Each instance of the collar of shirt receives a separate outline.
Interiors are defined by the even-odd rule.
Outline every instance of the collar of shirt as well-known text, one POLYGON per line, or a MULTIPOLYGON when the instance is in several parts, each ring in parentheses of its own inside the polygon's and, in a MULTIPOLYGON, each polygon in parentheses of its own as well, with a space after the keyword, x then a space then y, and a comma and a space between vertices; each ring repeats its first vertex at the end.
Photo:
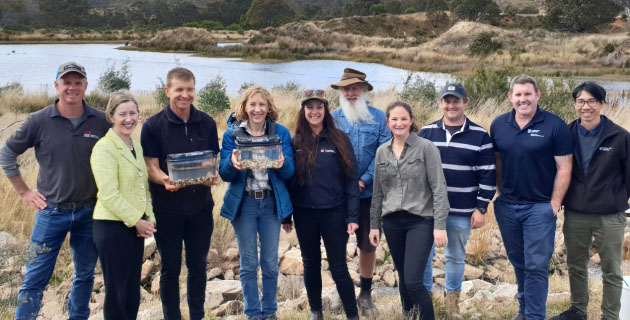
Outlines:
MULTIPOLYGON (((239 126, 239 128, 245 128, 245 131, 249 134, 253 136, 252 132, 251 132, 249 127, 248 125, 248 121, 246 120, 242 122, 241 122, 239 126)), ((263 134, 264 134, 266 130, 266 126, 267 122, 265 121, 263 125, 263 134)))
POLYGON ((541 109, 540 105, 538 105, 536 109, 536 112, 532 119, 529 122, 529 123, 522 128, 520 128, 516 122, 515 115, 516 117, 516 112, 513 108, 507 120, 508 123, 510 123, 521 131, 526 129, 538 122, 544 121, 545 117, 544 112, 545 114, 545 111, 541 109))
POLYGON ((577 128, 579 133, 584 136, 590 136, 597 135, 601 130, 607 118, 600 116, 600 122, 596 127, 591 130, 588 130, 581 125, 581 119, 578 119, 577 124, 578 124, 577 128))
MULTIPOLYGON (((451 135, 450 131, 446 129, 446 125, 444 123, 443 119, 441 119, 441 125, 446 134, 446 142, 449 143, 453 135, 451 135)), ((468 121, 467 117, 465 117, 465 120, 460 129, 456 132, 454 133, 460 133, 464 131, 466 127, 466 125, 468 121)))
MULTIPOLYGON (((83 112, 80 117, 82 121, 83 120, 88 117, 95 115, 95 111, 84 102, 86 101, 82 101, 84 111, 83 112)), ((60 113, 57 108, 57 104, 59 101, 59 99, 56 99, 48 112, 48 116, 52 118, 57 117, 62 117, 60 113)))

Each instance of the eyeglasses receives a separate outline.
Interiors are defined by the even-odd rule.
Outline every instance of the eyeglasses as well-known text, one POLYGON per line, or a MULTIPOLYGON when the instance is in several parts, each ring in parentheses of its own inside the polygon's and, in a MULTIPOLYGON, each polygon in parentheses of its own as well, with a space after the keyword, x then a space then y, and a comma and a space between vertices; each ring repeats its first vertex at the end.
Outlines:
POLYGON ((315 97, 320 98, 324 98, 325 91, 320 89, 310 89, 303 92, 303 96, 307 98, 315 97))
POLYGON ((581 107, 582 107, 586 104, 587 104, 591 107, 595 107, 598 103, 599 102, 595 99, 583 100, 584 99, 579 99, 575 101, 576 106, 581 107))

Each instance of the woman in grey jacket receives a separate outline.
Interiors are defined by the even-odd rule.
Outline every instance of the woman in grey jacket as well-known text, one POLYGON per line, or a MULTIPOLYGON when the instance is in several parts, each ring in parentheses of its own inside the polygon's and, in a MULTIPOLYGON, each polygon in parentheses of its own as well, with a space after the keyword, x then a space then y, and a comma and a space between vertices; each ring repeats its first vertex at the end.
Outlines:
POLYGON ((392 139, 377 149, 375 163, 374 192, 371 207, 371 222, 370 241, 375 246, 379 244, 381 222, 394 264, 399 273, 399 288, 404 314, 411 319, 419 319, 430 320, 435 318, 431 297, 423 284, 423 270, 427 262, 434 240, 437 247, 447 246, 446 221, 449 210, 446 184, 441 165, 440 153, 433 143, 412 133, 417 131, 417 127, 413 122, 412 108, 405 102, 394 102, 386 108, 387 123, 393 135, 392 139))

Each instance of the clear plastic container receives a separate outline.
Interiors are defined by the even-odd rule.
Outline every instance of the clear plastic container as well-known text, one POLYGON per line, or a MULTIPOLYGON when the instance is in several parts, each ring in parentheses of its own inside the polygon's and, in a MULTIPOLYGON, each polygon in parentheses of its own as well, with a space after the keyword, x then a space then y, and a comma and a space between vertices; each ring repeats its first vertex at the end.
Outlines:
POLYGON ((175 186, 181 187, 186 186, 200 184, 213 181, 215 177, 216 165, 216 156, 213 151, 207 150, 209 151, 200 151, 187 153, 173 154, 168 155, 166 160, 168 168, 169 176, 175 186))
POLYGON ((275 168, 279 167, 282 150, 282 143, 277 135, 273 135, 256 137, 250 136, 236 136, 236 144, 238 152, 238 160, 242 168, 247 169, 258 169, 275 168))

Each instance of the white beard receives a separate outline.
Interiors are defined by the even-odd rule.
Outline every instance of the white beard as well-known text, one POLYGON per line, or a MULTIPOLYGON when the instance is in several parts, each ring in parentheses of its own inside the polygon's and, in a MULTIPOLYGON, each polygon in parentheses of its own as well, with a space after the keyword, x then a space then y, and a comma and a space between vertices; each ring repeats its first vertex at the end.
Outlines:
POLYGON ((373 118, 372 114, 369 112, 366 94, 365 93, 357 98, 354 103, 349 101, 342 95, 340 95, 339 100, 340 106, 348 122, 352 125, 357 125, 359 122, 364 121, 372 122, 373 118))

